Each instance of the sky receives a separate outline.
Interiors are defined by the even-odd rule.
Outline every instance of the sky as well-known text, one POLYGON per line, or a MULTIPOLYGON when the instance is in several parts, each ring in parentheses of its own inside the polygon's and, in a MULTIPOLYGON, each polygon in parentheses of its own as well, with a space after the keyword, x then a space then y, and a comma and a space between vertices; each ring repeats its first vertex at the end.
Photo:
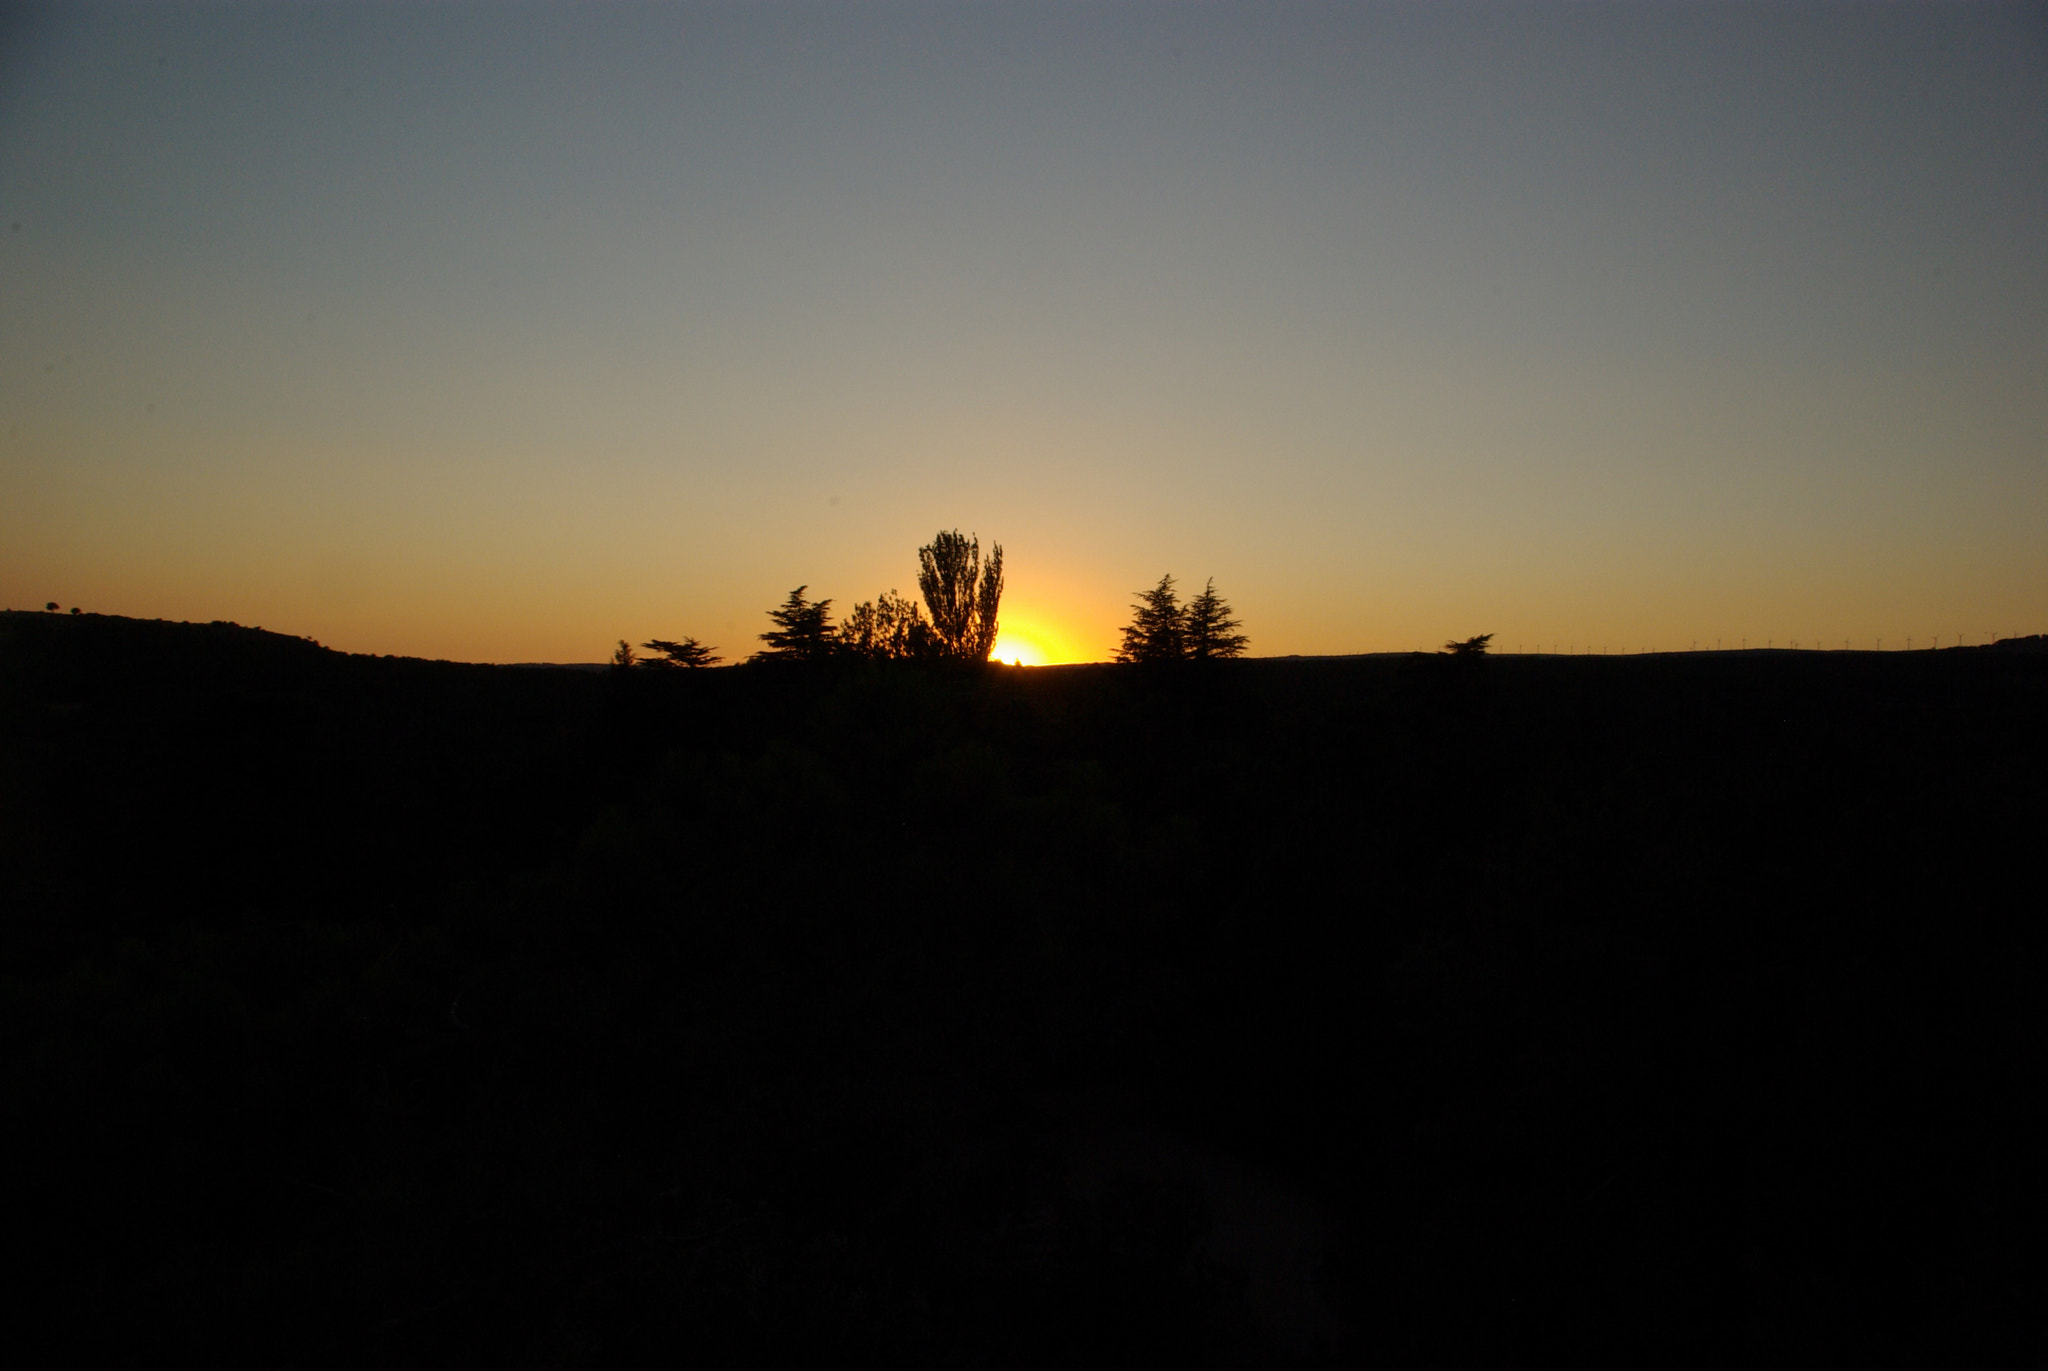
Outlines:
POLYGON ((1004 546, 1006 649, 1045 662, 1108 658, 1136 593, 1169 572, 1190 592, 1213 577, 1261 656, 1416 650, 1490 631, 1497 650, 1683 650, 1693 645, 1916 646, 2048 630, 2048 9, 2038 4, 920 4, 183 4, 0 7, 0 605, 258 625, 352 651, 483 661, 603 661, 617 639, 696 637, 740 658, 795 585, 840 607, 915 583, 918 547, 950 528, 1004 546))

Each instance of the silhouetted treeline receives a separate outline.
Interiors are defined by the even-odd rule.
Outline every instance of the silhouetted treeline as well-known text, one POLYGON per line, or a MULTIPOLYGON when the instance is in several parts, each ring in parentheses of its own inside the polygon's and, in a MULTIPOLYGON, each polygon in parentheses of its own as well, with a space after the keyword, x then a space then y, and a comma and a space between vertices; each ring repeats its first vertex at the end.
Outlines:
MULTIPOLYGON (((932 543, 920 546, 918 586, 924 606, 891 590, 855 606, 838 625, 831 622, 832 599, 809 600, 807 584, 798 586, 767 616, 774 627, 758 636, 766 646, 746 659, 753 665, 817 665, 848 661, 968 665, 985 664, 996 642, 1003 581, 1003 549, 995 543, 984 562, 977 535, 962 535, 956 530, 939 530, 932 543)), ((621 639, 610 664, 616 668, 702 668, 719 662, 715 650, 692 637, 679 642, 654 639, 641 645, 660 656, 642 659, 621 639)))
POLYGON ((1211 577, 1202 592, 1184 606, 1180 603, 1172 575, 1168 573, 1150 590, 1138 591, 1131 621, 1121 629, 1121 641, 1116 661, 1148 665, 1233 659, 1245 656, 1249 637, 1236 631, 1241 625, 1228 604, 1216 591, 1211 577))
POLYGON ((575 673, 352 657, 235 627, 14 614, 0 618, 8 1128, 36 1185, 15 1242, 41 1255, 26 1295, 80 1350, 202 1348, 213 1363, 609 1365, 682 1354, 725 1365, 872 1359, 914 1365, 2021 1364, 2042 1346, 2045 1121, 2037 839, 2048 810, 2048 659, 2023 652, 1237 661, 1194 675, 838 661, 831 669, 575 673), (1101 1104, 1302 1195, 1328 1223, 1316 1291, 1252 1262, 1231 1191, 1134 1163, 1106 1187, 1075 1184, 1073 1158, 1101 1104))

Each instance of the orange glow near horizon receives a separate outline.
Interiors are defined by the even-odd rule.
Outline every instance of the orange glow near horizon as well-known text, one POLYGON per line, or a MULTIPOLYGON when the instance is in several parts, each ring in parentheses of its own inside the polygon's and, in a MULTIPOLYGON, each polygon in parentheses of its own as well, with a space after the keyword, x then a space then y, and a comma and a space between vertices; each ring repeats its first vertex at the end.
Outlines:
POLYGON ((1051 665, 1091 660, 1090 654, 1075 646, 1072 636, 1055 626, 1057 620, 1040 617, 1028 610, 1019 614, 1003 614, 996 641, 989 660, 1031 666, 1051 665))
POLYGON ((998 639, 989 657, 992 661, 1025 666, 1038 666, 1047 664, 1044 652, 1036 642, 1016 632, 1005 630, 998 639))
POLYGON ((751 657, 793 587, 844 615, 889 588, 917 598, 917 550, 944 529, 1008 550, 998 658, 1051 666, 1112 660, 1138 595, 1171 571, 1186 605, 1212 577, 1259 657, 1435 650, 1447 640, 1671 651, 1706 642, 1980 642, 2041 626, 2048 562, 2046 254, 2029 247, 2048 208, 2039 24, 2019 6, 1872 8, 1822 20, 1778 6, 1637 6, 1597 23, 1561 0, 1500 7, 1513 42, 1449 6, 954 6, 914 35, 888 6, 835 7, 829 39, 784 6, 444 6, 411 1, 379 6, 138 6, 110 24, 95 6, 45 6, 9 44, 0 157, 0 604, 264 627, 347 651, 485 663, 604 663, 617 643, 694 637, 730 664, 751 657), (1644 51, 1686 52, 1689 78, 1646 90, 1635 74, 1644 51), (1840 111, 1867 112, 1871 137, 1843 140, 1840 111))
POLYGON ((1042 633, 1033 633, 1028 629, 1016 629, 1005 624, 995 639, 995 647, 988 651, 991 662, 1009 662, 1014 666, 1046 666, 1053 661, 1053 654, 1048 650, 1042 633))

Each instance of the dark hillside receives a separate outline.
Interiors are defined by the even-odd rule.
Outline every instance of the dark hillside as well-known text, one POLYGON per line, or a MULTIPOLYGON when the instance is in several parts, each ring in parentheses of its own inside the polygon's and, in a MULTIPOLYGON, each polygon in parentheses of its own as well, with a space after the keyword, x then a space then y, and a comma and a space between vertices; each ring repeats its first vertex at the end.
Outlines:
POLYGON ((232 919, 280 905, 322 915, 418 901, 421 892, 457 878, 499 872, 537 845, 567 843, 586 819, 605 765, 591 744, 602 682, 567 671, 510 671, 452 663, 347 656, 299 639, 223 623, 205 625, 15 613, 0 617, 0 723, 7 762, 9 879, 36 907, 91 909, 89 919, 62 921, 68 937, 142 933, 180 918, 232 919))
POLYGON ((882 1359, 894 1364, 2034 1364, 2044 1344, 2044 960, 2038 847, 2048 802, 2048 657, 2021 651, 1242 661, 1197 671, 755 667, 605 674, 352 657, 254 629, 16 613, 0 619, 0 782, 9 1135, 29 1142, 36 1305, 77 1338, 262 1364, 613 1364, 686 1352, 723 1365, 882 1359))

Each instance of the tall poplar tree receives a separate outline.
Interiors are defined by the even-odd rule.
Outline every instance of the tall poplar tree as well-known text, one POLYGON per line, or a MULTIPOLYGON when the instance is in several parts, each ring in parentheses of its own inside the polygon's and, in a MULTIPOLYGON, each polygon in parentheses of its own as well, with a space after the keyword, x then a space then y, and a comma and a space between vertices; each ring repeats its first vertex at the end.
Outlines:
POLYGON ((919 548, 920 569, 919 586, 929 613, 929 625, 937 656, 953 660, 985 662, 996 640, 998 625, 997 611, 1003 587, 1002 546, 993 544, 986 564, 981 559, 977 536, 962 536, 956 531, 937 533, 932 544, 919 548))

